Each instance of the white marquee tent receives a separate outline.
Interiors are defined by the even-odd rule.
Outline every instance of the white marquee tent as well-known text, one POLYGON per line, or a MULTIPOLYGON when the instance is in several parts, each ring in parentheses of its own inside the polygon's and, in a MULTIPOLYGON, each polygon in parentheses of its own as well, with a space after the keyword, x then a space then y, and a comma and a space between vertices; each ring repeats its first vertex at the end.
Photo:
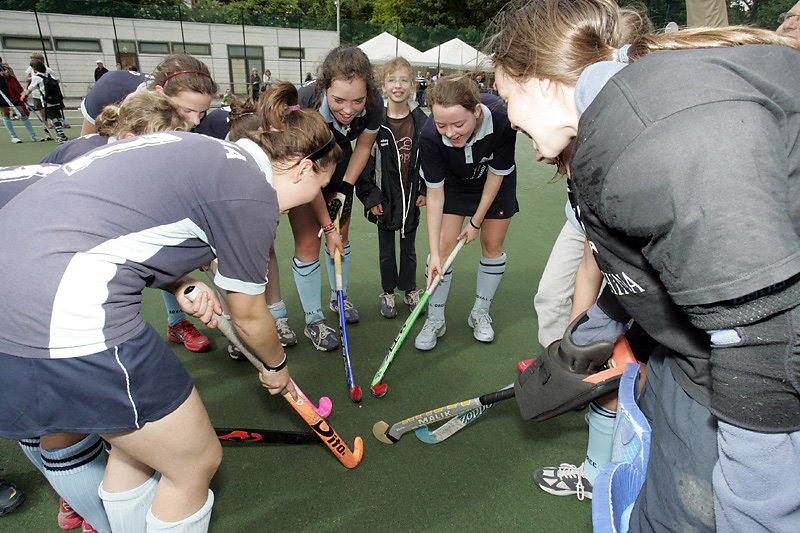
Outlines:
POLYGON ((357 46, 368 56, 368 57, 373 64, 380 64, 388 62, 398 56, 402 57, 409 61, 412 65, 423 66, 436 66, 435 58, 432 64, 425 59, 422 52, 405 42, 387 32, 383 32, 377 36, 357 46))
POLYGON ((486 68, 489 63, 487 56, 473 47, 458 38, 455 38, 422 53, 427 63, 433 66, 439 65, 439 68, 443 68, 463 70, 471 70, 477 68, 486 68))

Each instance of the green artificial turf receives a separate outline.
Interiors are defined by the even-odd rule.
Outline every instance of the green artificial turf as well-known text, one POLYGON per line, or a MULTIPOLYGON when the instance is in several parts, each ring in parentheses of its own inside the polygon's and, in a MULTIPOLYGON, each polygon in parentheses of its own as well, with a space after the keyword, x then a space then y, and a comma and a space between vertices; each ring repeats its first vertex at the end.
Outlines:
MULTIPOLYGON (((536 163, 529 139, 519 134, 517 148, 519 214, 514 217, 505 244, 509 264, 491 310, 497 339, 489 345, 476 342, 466 321, 473 302, 480 247, 476 241, 465 247, 454 262, 454 274, 447 310, 447 333, 432 352, 418 352, 412 344, 424 318, 419 318, 384 378, 390 389, 382 400, 369 396, 369 383, 410 311, 401 303, 397 319, 387 320, 379 315, 380 290, 376 227, 364 220, 362 204, 355 202, 351 229, 352 257, 349 296, 361 313, 361 322, 347 327, 355 381, 365 391, 361 404, 351 403, 347 390, 341 352, 319 353, 302 334, 303 316, 289 265, 294 246, 288 222, 280 225, 276 247, 282 276, 281 285, 291 324, 300 337, 298 346, 287 349, 292 376, 313 401, 324 395, 334 402, 329 422, 352 449, 356 434, 364 439, 364 458, 357 468, 347 471, 324 445, 225 445, 223 463, 211 484, 216 496, 211 531, 440 531, 539 530, 586 531, 591 529, 590 502, 546 494, 531 482, 535 468, 567 462, 581 464, 588 434, 583 413, 572 412, 541 424, 521 420, 514 399, 496 405, 478 420, 440 445, 423 444, 410 432, 393 445, 380 444, 371 434, 373 424, 382 419, 390 425, 415 414, 499 389, 516 378, 516 361, 539 354, 533 297, 550 249, 564 221, 565 183, 550 184, 553 168, 536 163)), ((197 354, 172 344, 192 376, 215 426, 304 430, 308 427, 282 398, 268 396, 258 383, 255 371, 248 363, 229 360, 225 340, 217 331, 202 328, 212 341, 212 351, 197 354)), ((56 531, 57 497, 13 441, 0 440, 0 475, 16 483, 29 497, 24 505, 0 521, 0 531, 56 531)), ((52 144, 9 144, 0 151, 0 164, 37 162, 52 144)), ((147 290, 143 314, 165 336, 166 318, 160 293, 147 290)), ((424 223, 417 232, 418 282, 424 287, 424 266, 428 240, 424 223)), ((329 325, 337 325, 336 315, 324 306, 329 325)))

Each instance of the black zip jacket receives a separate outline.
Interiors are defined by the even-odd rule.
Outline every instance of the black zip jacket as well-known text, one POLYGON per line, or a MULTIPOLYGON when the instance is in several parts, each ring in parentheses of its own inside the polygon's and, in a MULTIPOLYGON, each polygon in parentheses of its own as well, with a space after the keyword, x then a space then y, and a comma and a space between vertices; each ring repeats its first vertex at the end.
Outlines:
POLYGON ((399 152, 397 147, 395 138, 390 128, 385 114, 376 140, 372 148, 371 156, 355 187, 356 194, 365 207, 365 215, 368 221, 376 223, 380 229, 388 231, 401 231, 401 237, 408 231, 414 230, 418 226, 420 211, 416 204, 417 197, 426 194, 426 187, 419 175, 418 138, 428 116, 418 107, 411 103, 415 130, 412 145, 408 184, 410 191, 405 191, 401 179, 399 152), (369 210, 379 204, 383 204, 383 215, 375 216, 369 210))

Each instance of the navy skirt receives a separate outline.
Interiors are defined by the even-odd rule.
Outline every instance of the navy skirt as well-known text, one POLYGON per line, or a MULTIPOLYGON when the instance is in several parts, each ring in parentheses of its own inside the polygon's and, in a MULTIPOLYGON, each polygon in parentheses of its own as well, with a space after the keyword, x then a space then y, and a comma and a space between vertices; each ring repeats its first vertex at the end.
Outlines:
MULTIPOLYGON (((445 201, 442 213, 468 217, 471 217, 477 209, 482 195, 485 179, 474 182, 467 182, 457 179, 445 179, 444 184, 445 201)), ((510 218, 519 211, 519 207, 516 196, 516 174, 504 178, 499 190, 485 217, 487 219, 505 219, 510 218)))
POLYGON ((193 387, 193 382, 180 361, 149 324, 132 339, 102 352, 80 357, 55 359, 23 358, 0 353, 0 437, 11 439, 29 438, 57 432, 98 434, 124 432, 142 427, 145 423, 158 420, 177 409, 188 397, 193 387))

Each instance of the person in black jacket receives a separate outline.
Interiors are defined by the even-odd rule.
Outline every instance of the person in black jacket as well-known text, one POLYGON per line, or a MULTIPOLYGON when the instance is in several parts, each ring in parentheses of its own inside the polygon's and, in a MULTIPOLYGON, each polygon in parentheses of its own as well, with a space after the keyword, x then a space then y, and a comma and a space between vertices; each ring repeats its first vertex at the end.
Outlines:
POLYGON ((397 316, 394 288, 404 291, 404 302, 413 310, 420 301, 420 291, 416 289, 416 262, 415 241, 416 231, 419 221, 419 207, 425 205, 426 188, 419 175, 418 136, 428 116, 414 103, 409 103, 415 82, 410 64, 400 56, 386 64, 382 71, 382 88, 388 99, 383 120, 366 169, 356 184, 356 193, 364 205, 366 219, 378 225, 380 275, 383 291, 381 295, 381 315, 388 319, 397 316), (396 235, 400 231, 400 255, 399 274, 395 251, 396 235))

